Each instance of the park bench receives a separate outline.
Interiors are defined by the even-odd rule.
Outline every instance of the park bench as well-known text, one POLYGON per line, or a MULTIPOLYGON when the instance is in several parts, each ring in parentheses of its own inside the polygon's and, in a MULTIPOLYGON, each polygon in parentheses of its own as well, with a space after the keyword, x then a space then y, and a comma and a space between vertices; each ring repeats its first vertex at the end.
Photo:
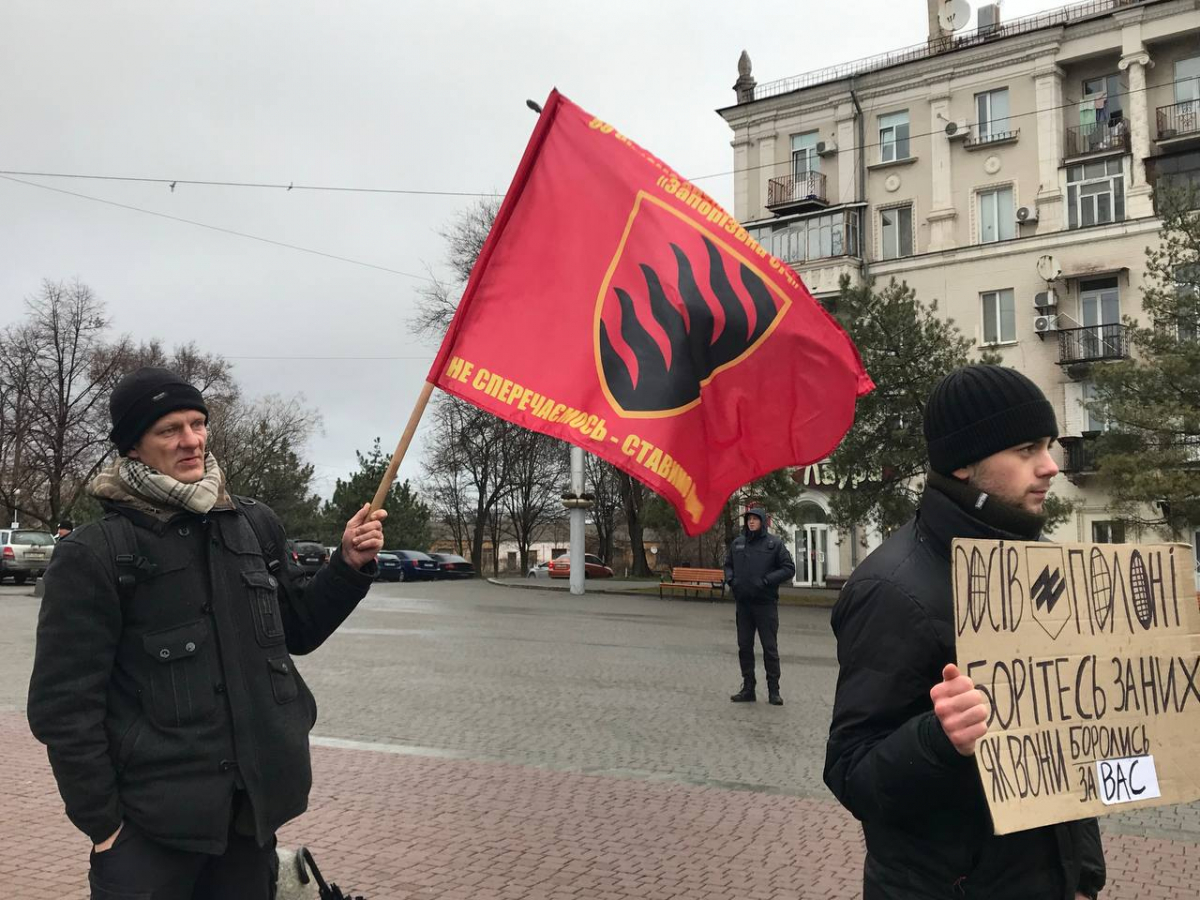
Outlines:
POLYGON ((664 591, 682 591, 686 597, 693 591, 698 596, 706 593, 710 599, 717 597, 723 598, 725 585, 723 570, 686 567, 672 567, 669 581, 662 580, 659 587, 660 599, 664 597, 664 591))

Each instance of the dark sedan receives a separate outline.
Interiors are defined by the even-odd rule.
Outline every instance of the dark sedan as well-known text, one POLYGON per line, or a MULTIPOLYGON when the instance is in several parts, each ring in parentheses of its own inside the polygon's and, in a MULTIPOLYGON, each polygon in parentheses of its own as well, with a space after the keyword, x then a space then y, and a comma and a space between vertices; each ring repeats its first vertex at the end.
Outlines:
POLYGON ((419 551, 405 550, 386 551, 399 558, 401 565, 398 581, 405 581, 433 579, 438 577, 438 562, 428 555, 419 551))
POLYGON ((308 574, 313 574, 329 562, 329 554, 325 547, 318 542, 306 540, 292 540, 288 542, 294 564, 308 574))
POLYGON ((432 553, 428 554, 438 563, 438 578, 472 578, 476 576, 476 572, 472 564, 466 559, 458 555, 445 553, 432 553))
POLYGON ((377 557, 377 580, 384 581, 399 581, 401 577, 402 563, 399 557, 389 552, 378 552, 377 557))

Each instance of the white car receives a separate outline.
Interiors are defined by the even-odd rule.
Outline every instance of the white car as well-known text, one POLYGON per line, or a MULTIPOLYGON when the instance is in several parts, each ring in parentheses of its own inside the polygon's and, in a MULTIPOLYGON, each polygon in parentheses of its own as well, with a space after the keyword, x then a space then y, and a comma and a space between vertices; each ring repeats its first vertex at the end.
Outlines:
POLYGON ((44 573, 55 548, 54 535, 48 532, 26 529, 0 530, 0 579, 11 577, 16 585, 22 585, 29 579, 36 579, 44 573))
POLYGON ((536 579, 549 579, 549 561, 544 561, 530 567, 527 573, 526 577, 536 579))

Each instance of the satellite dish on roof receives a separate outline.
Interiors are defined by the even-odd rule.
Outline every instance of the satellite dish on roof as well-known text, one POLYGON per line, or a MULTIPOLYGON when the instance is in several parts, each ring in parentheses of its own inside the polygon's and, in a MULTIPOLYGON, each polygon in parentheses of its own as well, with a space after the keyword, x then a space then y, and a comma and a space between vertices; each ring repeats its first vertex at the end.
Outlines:
POLYGON ((1039 276, 1047 282, 1057 280, 1062 273, 1062 269, 1061 265, 1055 257, 1051 255, 1044 255, 1038 258, 1036 265, 1036 269, 1039 276))
POLYGON ((939 23, 942 29, 947 32, 955 32, 967 26, 972 12, 967 0, 943 0, 939 13, 939 23))

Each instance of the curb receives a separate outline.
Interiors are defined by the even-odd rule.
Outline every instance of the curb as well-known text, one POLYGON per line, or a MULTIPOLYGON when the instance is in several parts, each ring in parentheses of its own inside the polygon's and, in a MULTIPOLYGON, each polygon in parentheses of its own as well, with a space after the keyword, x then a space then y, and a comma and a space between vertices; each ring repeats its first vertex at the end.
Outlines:
MULTIPOLYGON (((733 598, 713 599, 701 597, 679 597, 661 598, 653 594, 643 593, 637 590, 622 590, 588 587, 584 594, 602 594, 635 597, 656 600, 681 600, 687 602, 701 602, 733 604, 733 598)), ((836 595, 826 598, 809 594, 797 597, 785 595, 780 597, 779 604, 785 606, 832 609, 836 601, 836 595)), ((569 590, 544 584, 508 582, 493 578, 488 576, 485 580, 489 583, 503 588, 558 592, 571 596, 569 590)), ((530 583, 536 579, 525 579, 530 583)))

